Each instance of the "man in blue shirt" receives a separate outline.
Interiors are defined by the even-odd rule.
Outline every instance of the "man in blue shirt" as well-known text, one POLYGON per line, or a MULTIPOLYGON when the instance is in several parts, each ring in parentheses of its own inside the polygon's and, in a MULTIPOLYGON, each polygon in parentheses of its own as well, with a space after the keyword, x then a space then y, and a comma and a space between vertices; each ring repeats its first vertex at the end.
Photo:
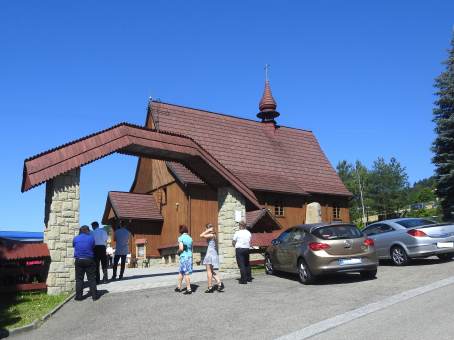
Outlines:
POLYGON ((94 238, 90 233, 88 226, 85 225, 80 227, 78 236, 74 237, 73 242, 75 262, 76 293, 75 300, 82 300, 84 276, 86 273, 89 284, 91 296, 94 301, 98 299, 96 284, 96 265, 94 259, 94 252, 95 242, 94 238))
POLYGON ((119 227, 115 230, 114 234, 116 245, 114 260, 112 280, 116 280, 117 271, 117 267, 120 259, 121 259, 120 273, 119 277, 120 281, 123 277, 125 268, 126 258, 129 252, 129 245, 128 247, 129 239, 131 234, 126 227, 127 223, 123 219, 120 223, 119 227))

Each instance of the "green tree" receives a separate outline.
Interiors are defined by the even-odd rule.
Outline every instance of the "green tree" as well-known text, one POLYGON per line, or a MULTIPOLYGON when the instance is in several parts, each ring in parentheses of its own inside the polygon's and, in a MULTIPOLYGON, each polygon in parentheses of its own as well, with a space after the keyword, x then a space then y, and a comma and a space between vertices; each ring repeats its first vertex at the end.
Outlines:
POLYGON ((353 196, 350 202, 350 216, 352 221, 362 226, 362 214, 363 216, 361 200, 360 184, 363 191, 363 198, 365 198, 365 186, 367 183, 367 176, 368 172, 367 168, 358 161, 354 165, 350 163, 345 160, 341 160, 337 165, 336 168, 339 176, 347 188, 353 195, 353 196))
POLYGON ((440 199, 444 219, 452 219, 454 216, 454 33, 451 42, 451 47, 448 53, 448 58, 444 63, 446 67, 445 71, 435 80, 436 94, 437 98, 433 112, 433 120, 436 125, 435 130, 437 136, 433 144, 432 150, 435 154, 432 160, 436 167, 437 191, 437 195, 440 199))
POLYGON ((384 158, 380 157, 373 163, 372 169, 369 173, 368 178, 368 202, 371 208, 386 218, 391 214, 398 212, 401 209, 407 205, 408 178, 405 169, 394 157, 390 159, 389 163, 385 162, 384 158))
POLYGON ((409 188, 408 197, 408 204, 423 203, 433 202, 437 200, 436 199, 435 191, 436 185, 435 177, 434 176, 415 182, 411 188, 409 188))

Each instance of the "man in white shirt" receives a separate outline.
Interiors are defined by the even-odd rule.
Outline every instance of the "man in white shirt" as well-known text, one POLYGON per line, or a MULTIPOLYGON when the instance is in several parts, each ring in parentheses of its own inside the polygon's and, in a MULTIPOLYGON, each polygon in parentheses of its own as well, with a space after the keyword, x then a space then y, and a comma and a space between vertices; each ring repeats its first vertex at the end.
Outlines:
POLYGON ((103 274, 103 283, 106 283, 108 279, 107 272, 107 265, 106 246, 108 238, 108 235, 104 228, 99 228, 99 223, 95 221, 91 223, 91 225, 93 230, 92 235, 95 241, 95 246, 94 251, 96 267, 96 280, 97 284, 100 284, 100 280, 99 265, 101 263, 103 274))
POLYGON ((233 238, 232 243, 235 248, 236 252, 236 258, 238 266, 240 270, 241 276, 239 283, 242 284, 247 284, 247 282, 252 282, 251 269, 249 261, 249 253, 251 237, 251 233, 246 229, 246 224, 243 220, 239 224, 239 230, 235 232, 233 238))
POLYGON ((108 262, 108 266, 110 269, 113 265, 113 262, 114 250, 111 246, 110 244, 109 244, 106 249, 107 258, 108 262))
POLYGON ((115 238, 116 246, 114 259, 113 272, 112 280, 116 280, 117 268, 119 260, 121 259, 121 265, 119 279, 122 280, 125 268, 126 258, 129 252, 129 245, 128 247, 129 242, 130 232, 126 228, 126 221, 121 220, 119 227, 115 231, 115 238))

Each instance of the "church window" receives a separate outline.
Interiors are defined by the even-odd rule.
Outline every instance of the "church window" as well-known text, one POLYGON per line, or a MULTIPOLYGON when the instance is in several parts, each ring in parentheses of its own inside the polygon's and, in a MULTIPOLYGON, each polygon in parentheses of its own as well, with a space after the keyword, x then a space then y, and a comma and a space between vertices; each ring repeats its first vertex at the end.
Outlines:
POLYGON ((279 201, 275 202, 275 216, 284 216, 284 205, 282 201, 279 201))
POLYGON ((332 216, 333 220, 341 220, 340 213, 340 207, 336 206, 333 206, 332 212, 333 210, 333 214, 332 216))
POLYGON ((138 244, 136 245, 137 249, 137 253, 136 251, 137 257, 138 258, 144 258, 146 257, 145 254, 146 247, 145 249, 145 244, 138 244))

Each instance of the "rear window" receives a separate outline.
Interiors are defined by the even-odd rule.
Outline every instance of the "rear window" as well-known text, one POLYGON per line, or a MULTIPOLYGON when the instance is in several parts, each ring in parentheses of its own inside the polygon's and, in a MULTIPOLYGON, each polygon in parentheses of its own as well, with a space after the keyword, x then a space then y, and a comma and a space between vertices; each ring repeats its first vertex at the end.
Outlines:
POLYGON ((412 228, 419 227, 427 225, 431 225, 435 224, 435 222, 430 220, 424 219, 411 219, 407 220, 397 221, 395 222, 406 228, 412 228))
POLYGON ((313 231, 313 235, 319 238, 326 240, 346 239, 359 238, 363 236, 362 232, 355 226, 350 226, 332 226, 322 227, 317 229, 313 231))

